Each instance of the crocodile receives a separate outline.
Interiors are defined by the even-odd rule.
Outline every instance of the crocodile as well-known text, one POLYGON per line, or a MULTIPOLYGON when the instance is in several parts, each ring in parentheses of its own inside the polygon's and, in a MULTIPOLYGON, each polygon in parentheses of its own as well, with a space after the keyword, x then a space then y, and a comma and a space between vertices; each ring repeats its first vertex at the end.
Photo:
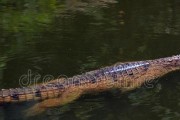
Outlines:
POLYGON ((179 70, 180 68, 180 55, 173 56, 151 60, 137 61, 133 62, 117 63, 111 66, 106 67, 91 71, 80 75, 76 75, 72 77, 65 79, 57 79, 44 83, 33 86, 24 87, 12 89, 2 89, 0 92, 0 104, 9 103, 15 103, 20 102, 37 100, 38 102, 25 112, 29 115, 34 115, 42 112, 47 108, 66 104, 71 102, 75 100, 84 94, 98 92, 105 91, 116 88, 125 91, 129 91, 139 87, 145 85, 151 84, 150 81, 162 76, 172 71, 179 70))

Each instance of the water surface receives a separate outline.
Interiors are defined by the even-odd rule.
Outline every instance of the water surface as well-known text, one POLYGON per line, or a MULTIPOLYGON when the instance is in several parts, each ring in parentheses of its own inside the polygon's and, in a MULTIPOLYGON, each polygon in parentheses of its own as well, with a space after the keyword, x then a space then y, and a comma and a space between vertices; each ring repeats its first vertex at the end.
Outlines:
MULTIPOLYGON (((32 70, 32 76, 39 74, 42 76, 49 74, 54 76, 63 75, 71 76, 102 67, 118 62, 142 60, 163 57, 180 54, 180 4, 179 0, 155 0, 151 1, 137 0, 82 0, 58 0, 20 1, 2 0, 0 3, 0 88, 4 88, 19 87, 19 79, 22 74, 27 74, 28 70, 32 70)), ((99 95, 87 96, 81 98, 73 103, 60 107, 49 109, 43 114, 33 117, 34 120, 39 119, 86 120, 94 119, 97 120, 101 119, 108 120, 159 120, 180 119, 180 72, 178 71, 169 74, 159 79, 157 84, 152 89, 142 88, 123 95, 116 92, 103 93, 99 95)), ((23 116, 23 111, 31 104, 24 104, 10 105, 0 109, 0 119, 12 120, 17 119, 32 119, 23 116)))

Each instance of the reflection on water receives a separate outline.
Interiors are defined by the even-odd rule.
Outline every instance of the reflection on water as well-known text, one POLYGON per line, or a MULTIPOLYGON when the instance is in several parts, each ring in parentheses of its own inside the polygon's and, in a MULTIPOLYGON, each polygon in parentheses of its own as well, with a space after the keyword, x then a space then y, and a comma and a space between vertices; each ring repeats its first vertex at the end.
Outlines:
MULTIPOLYGON (((118 62, 150 59, 178 54, 180 53, 180 11, 179 7, 180 3, 178 0, 167 0, 145 1, 141 0, 135 1, 121 0, 64 0, 60 1, 54 0, 24 1, 18 1, 4 0, 0 2, 0 88, 18 87, 18 80, 21 75, 27 73, 28 69, 32 70, 34 75, 38 73, 42 75, 50 74, 56 76, 61 74, 70 76, 118 62)), ((116 93, 104 93, 106 94, 82 98, 74 103, 68 105, 47 110, 44 114, 34 117, 34 119, 84 119, 98 119, 113 120, 120 119, 124 120, 135 119, 180 119, 180 108, 179 83, 179 72, 164 77, 160 83, 154 89, 142 89, 123 95, 116 93)), ((21 104, 19 105, 12 105, 8 106, 4 109, 0 108, 0 119, 24 119, 22 111, 31 104, 21 104)))

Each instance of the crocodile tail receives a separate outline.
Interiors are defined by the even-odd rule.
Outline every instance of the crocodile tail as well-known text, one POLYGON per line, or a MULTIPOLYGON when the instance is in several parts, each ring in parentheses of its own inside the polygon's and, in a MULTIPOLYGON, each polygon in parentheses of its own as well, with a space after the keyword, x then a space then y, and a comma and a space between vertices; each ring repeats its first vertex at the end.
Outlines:
POLYGON ((58 86, 54 84, 49 83, 45 85, 42 85, 26 87, 11 89, 2 89, 0 92, 0 101, 1 105, 3 103, 11 103, 27 101, 36 100, 43 100, 45 99, 58 97, 62 93, 64 89, 63 90, 62 85, 60 86, 59 84, 58 86))

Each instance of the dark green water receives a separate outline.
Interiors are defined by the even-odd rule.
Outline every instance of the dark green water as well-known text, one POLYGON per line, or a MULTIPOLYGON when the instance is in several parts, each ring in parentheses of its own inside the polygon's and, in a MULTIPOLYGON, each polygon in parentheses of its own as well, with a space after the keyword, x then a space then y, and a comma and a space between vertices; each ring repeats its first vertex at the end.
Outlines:
MULTIPOLYGON (((0 0, 0 88, 19 87, 19 79, 21 75, 26 74, 28 70, 31 70, 33 75, 39 74, 43 76, 48 74, 53 76, 64 75, 71 76, 112 64, 118 62, 151 59, 180 54, 180 0, 130 0, 58 0, 41 0, 37 1, 33 0, 23 0, 19 1, 11 0, 0 0)), ((23 116, 23 112, 28 106, 26 103, 14 105, 10 105, 5 107, 0 107, 0 120, 38 119, 69 120, 102 120, 180 120, 180 71, 169 74, 159 79, 157 84, 152 89, 142 88, 123 95, 115 92, 105 93, 93 96, 85 96, 70 104, 60 107, 49 109, 40 115, 29 118, 23 116)))

